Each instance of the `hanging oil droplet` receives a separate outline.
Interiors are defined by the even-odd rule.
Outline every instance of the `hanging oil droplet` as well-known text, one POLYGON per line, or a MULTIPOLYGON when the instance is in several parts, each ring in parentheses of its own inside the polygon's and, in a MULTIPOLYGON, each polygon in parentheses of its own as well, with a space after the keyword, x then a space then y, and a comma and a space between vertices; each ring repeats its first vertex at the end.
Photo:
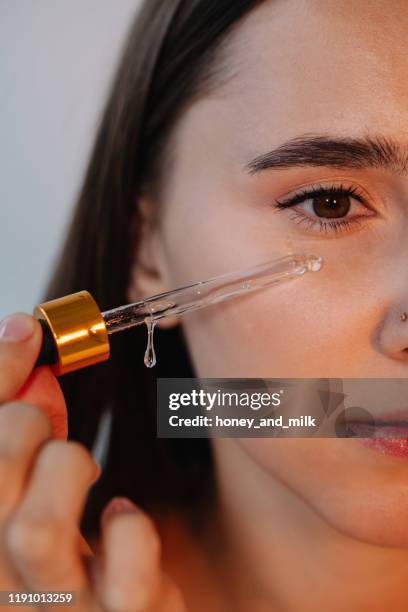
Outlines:
POLYGON ((148 335, 147 341, 147 345, 144 357, 144 363, 146 367, 150 368, 155 366, 156 362, 156 356, 154 346, 154 329, 157 322, 152 319, 144 319, 147 327, 148 335))
POLYGON ((308 267, 309 271, 315 272, 320 270, 322 266, 322 258, 319 256, 309 256, 308 267))

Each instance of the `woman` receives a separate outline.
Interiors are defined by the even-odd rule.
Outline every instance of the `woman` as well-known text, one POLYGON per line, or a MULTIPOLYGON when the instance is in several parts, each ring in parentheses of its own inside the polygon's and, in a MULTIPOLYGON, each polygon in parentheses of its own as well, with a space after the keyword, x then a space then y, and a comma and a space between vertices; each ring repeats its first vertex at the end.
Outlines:
MULTIPOLYGON (((294 1, 147 0, 131 31, 99 132, 69 236, 46 298, 88 288, 102 310, 299 249, 323 255, 325 269, 300 281, 163 322, 157 330, 158 367, 146 371, 142 362, 146 334, 138 329, 115 337, 110 362, 61 379, 64 395, 46 367, 30 375, 39 348, 40 330, 30 317, 18 316, 20 323, 35 325, 26 341, 10 342, 5 331, 1 345, 2 532, 1 575, 3 590, 74 590, 79 610, 257 610, 406 611, 408 597, 406 461, 383 444, 367 446, 355 439, 255 439, 165 440, 155 438, 155 377, 359 377, 405 378, 408 364, 408 296, 405 282, 407 213, 407 97, 406 38, 408 11, 404 2, 334 0, 294 1), (110 445, 101 476, 84 445, 91 449, 102 414, 112 413, 110 445), (97 479, 87 503, 82 527, 97 554, 84 564, 78 524, 89 486, 97 479), (70 436, 83 444, 50 439, 65 436, 65 400, 69 411, 70 436), (103 508, 102 533, 98 539, 99 515, 103 508)), ((379 406, 377 416, 385 419, 387 406, 379 406)), ((14 331, 10 319, 2 330, 14 331)))

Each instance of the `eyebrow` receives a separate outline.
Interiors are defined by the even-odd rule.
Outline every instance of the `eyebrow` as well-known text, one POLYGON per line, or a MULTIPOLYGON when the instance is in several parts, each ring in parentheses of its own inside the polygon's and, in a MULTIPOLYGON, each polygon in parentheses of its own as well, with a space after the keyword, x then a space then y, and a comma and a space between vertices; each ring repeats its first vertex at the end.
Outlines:
POLYGON ((256 157, 244 166, 251 175, 267 169, 280 169, 303 166, 322 166, 340 169, 345 168, 359 169, 371 167, 388 169, 398 174, 406 174, 408 170, 408 148, 388 137, 382 136, 356 138, 340 137, 332 137, 311 134, 294 138, 284 143, 275 149, 256 157))

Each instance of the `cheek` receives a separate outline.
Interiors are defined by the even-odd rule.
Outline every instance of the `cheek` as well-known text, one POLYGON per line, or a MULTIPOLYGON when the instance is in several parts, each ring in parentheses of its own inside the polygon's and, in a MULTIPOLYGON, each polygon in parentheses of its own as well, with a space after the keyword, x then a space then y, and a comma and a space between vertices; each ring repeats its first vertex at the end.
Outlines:
POLYGON ((372 266, 372 257, 379 234, 373 234, 363 250, 360 245, 361 235, 345 241, 306 239, 295 238, 294 230, 290 231, 284 217, 270 214, 269 208, 249 207, 243 195, 233 198, 225 196, 225 188, 216 185, 213 192, 207 190, 201 200, 180 196, 169 208, 173 212, 166 217, 164 234, 172 287, 185 285, 236 270, 246 270, 251 266, 295 252, 315 253, 323 256, 323 269, 315 274, 308 274, 295 280, 183 316, 182 321, 197 375, 204 377, 344 377, 361 376, 362 364, 375 364, 377 359, 371 340, 375 328, 381 321, 385 307, 378 296, 378 287, 385 285, 380 273, 391 255, 382 247, 380 251, 382 266, 372 266))
POLYGON ((360 304, 342 296, 340 290, 337 294, 311 274, 275 287, 267 289, 198 311, 185 316, 183 324, 198 375, 204 377, 254 377, 273 378, 338 376, 346 367, 361 364, 362 352, 370 350, 368 341, 370 320, 366 310, 363 318, 360 304))

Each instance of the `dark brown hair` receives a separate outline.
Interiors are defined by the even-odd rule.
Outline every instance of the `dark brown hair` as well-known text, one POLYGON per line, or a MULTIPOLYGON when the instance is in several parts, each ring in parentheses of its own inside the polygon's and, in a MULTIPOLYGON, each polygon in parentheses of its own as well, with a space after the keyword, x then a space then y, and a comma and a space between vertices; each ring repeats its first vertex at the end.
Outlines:
MULTIPOLYGON (((138 197, 146 187, 158 188, 165 157, 165 148, 178 117, 192 100, 216 84, 221 72, 218 53, 230 30, 243 15, 258 2, 252 0, 145 0, 132 26, 100 125, 79 199, 61 255, 44 299, 51 299, 84 289, 90 291, 103 311, 127 302, 126 291, 130 279, 131 263, 139 244, 141 220, 137 207, 138 197)), ((102 475, 90 494, 83 522, 85 532, 97 531, 100 511, 113 495, 127 496, 149 512, 179 511, 192 520, 197 519, 214 497, 214 484, 210 445, 206 439, 157 439, 156 434, 156 377, 192 377, 194 373, 180 326, 169 330, 157 330, 158 365, 149 371, 143 364, 147 330, 142 326, 111 337, 111 357, 108 362, 62 377, 60 381, 68 405, 70 437, 92 449, 102 414, 109 412, 112 418, 106 464, 102 475)))

